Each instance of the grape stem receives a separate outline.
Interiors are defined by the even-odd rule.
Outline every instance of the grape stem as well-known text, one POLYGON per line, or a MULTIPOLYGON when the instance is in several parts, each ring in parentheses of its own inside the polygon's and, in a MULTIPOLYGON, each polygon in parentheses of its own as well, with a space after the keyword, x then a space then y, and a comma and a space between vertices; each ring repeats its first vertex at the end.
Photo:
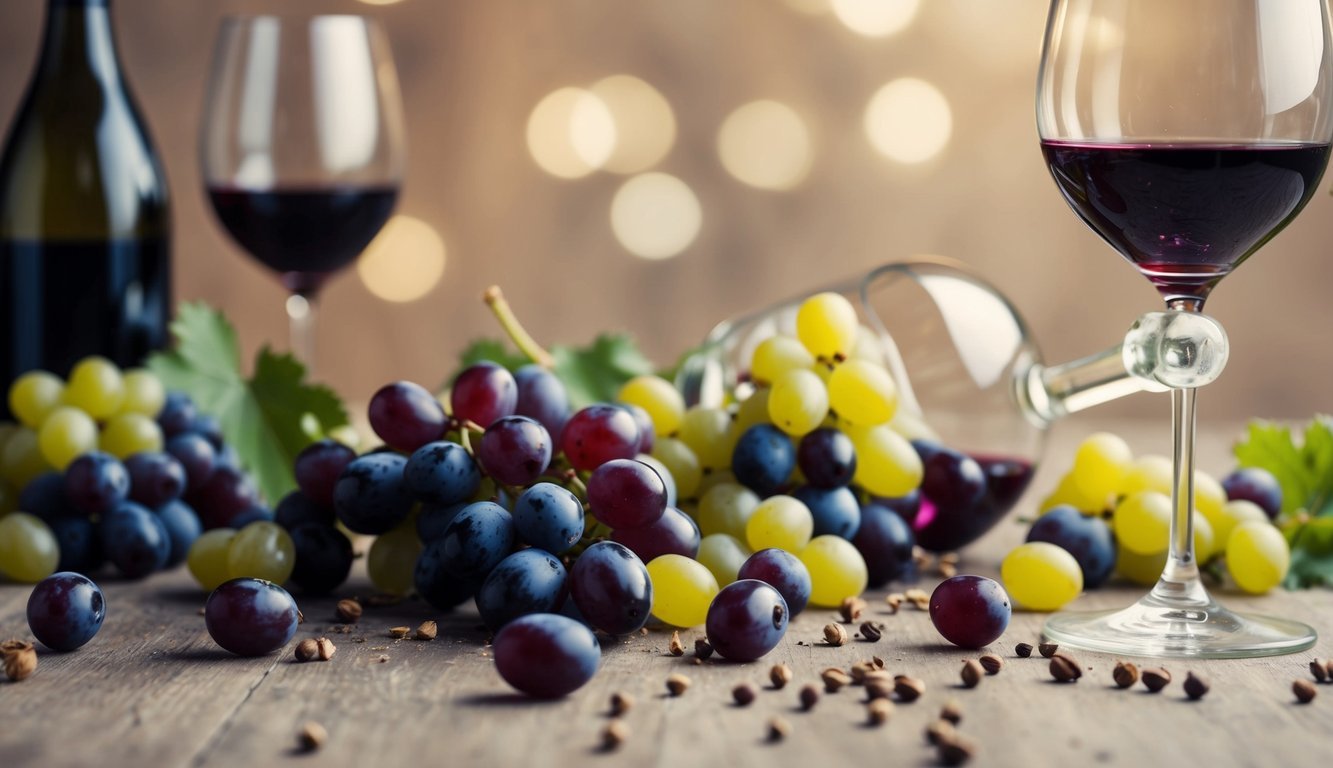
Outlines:
POLYGON ((547 369, 553 369, 555 362, 553 356, 538 343, 523 326, 504 297, 498 285, 491 285, 484 293, 483 300, 491 310, 506 333, 522 353, 535 363, 547 369))
POLYGON ((456 429, 459 434, 459 442, 468 454, 475 456, 475 451, 471 444, 471 433, 484 434, 485 430, 481 426, 470 420, 464 420, 462 421, 454 420, 450 427, 450 431, 456 429))

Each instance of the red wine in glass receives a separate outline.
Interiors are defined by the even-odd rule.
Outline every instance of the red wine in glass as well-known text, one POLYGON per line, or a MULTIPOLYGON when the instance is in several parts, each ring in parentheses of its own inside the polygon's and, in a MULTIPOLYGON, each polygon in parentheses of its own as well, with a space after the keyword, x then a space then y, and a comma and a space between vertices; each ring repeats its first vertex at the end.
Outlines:
POLYGON ((1328 160, 1330 144, 1291 143, 1242 145, 1176 144, 1169 145, 1081 143, 1043 140, 1042 150, 1050 170, 1067 202, 1089 226, 1132 262, 1154 284, 1168 302, 1183 299, 1201 304, 1218 282, 1294 218, 1314 192, 1328 160))
POLYGON ((354 261, 380 230, 392 212, 398 193, 396 185, 309 187, 283 187, 261 191, 209 185, 208 193, 217 216, 238 244, 261 263, 278 272, 285 287, 291 292, 309 296, 317 292, 327 278, 354 261))

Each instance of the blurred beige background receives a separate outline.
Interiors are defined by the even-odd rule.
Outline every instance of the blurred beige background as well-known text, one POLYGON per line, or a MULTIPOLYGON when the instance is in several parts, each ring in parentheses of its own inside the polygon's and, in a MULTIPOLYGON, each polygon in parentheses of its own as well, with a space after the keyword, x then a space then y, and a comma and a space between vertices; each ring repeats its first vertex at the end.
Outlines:
MULTIPOLYGON (((1106 346, 1141 312, 1159 305, 1155 291, 1067 210, 1041 161, 1033 120, 1034 80, 1047 4, 1041 0, 113 0, 123 64, 163 153, 176 206, 176 295, 221 306, 237 324, 247 351, 267 341, 286 347, 284 295, 276 280, 245 257, 213 222, 196 167, 196 133, 216 21, 227 12, 282 9, 373 14, 386 25, 395 53, 408 114, 409 172, 397 212, 430 225, 446 246, 444 271, 421 228, 398 226, 398 247, 378 253, 415 265, 404 269, 409 285, 434 286, 414 302, 389 302, 375 294, 354 269, 332 282, 322 298, 319 375, 349 399, 364 400, 380 384, 401 377, 433 385, 453 370, 456 354, 477 334, 498 335, 479 299, 484 287, 498 281, 542 341, 585 341, 601 330, 628 330, 659 364, 669 364, 718 320, 872 266, 922 252, 950 255, 972 264, 1003 289, 1024 313, 1049 361, 1065 360, 1106 346), (872 97, 889 83, 887 115, 875 133, 875 146, 865 124, 872 97), (533 112, 548 95, 567 87, 588 88, 608 98, 591 103, 577 90, 547 103, 554 129, 533 112), (661 132, 661 118, 630 127, 628 118, 659 114, 668 105, 675 134, 661 132), (618 111, 613 96, 638 97, 659 112, 618 111), (634 179, 588 163, 671 175, 634 179), (612 228, 612 199, 621 199, 621 231, 612 228), (608 123, 622 131, 621 145, 607 143, 608 123), (635 193, 645 194, 650 214, 636 213, 635 193), (736 109, 758 100, 721 130, 736 109)), ((1227 375, 1205 392, 1200 418, 1303 417, 1333 409, 1333 233, 1327 178, 1305 214, 1214 294, 1209 310, 1228 327, 1234 347, 1227 375)), ((33 65, 45 6, 42 0, 7 0, 0 6, 0 116, 8 123, 33 65)), ((1112 413, 1161 416, 1165 436, 1168 402, 1160 395, 1107 406, 1112 413)))

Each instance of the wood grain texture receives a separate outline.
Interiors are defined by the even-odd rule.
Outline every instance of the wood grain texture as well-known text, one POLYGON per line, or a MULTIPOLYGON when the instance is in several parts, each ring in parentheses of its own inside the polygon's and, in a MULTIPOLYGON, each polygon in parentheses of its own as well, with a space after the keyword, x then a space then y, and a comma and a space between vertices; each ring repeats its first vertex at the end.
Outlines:
MULTIPOLYGON (((1333 653, 1327 640, 1312 652, 1271 659, 1164 663, 1176 679, 1160 694, 1113 688, 1109 655, 1075 652, 1086 674, 1077 684, 1053 683, 1044 658, 1014 658, 1014 643, 1037 641, 1044 615, 1019 613, 992 650, 1005 658, 1005 667, 972 690, 959 684, 961 662, 978 654, 943 645, 924 612, 909 608, 890 616, 880 592, 869 595, 871 617, 885 624, 883 640, 830 647, 822 642, 822 626, 837 616, 815 608, 794 619, 784 644, 760 662, 741 664, 668 655, 669 631, 606 641, 601 671, 589 685, 560 702, 535 702, 513 693, 497 676, 475 611, 440 616, 418 601, 368 610, 349 634, 334 634, 333 599, 300 600, 306 619, 296 638, 329 636, 339 648, 331 662, 295 663, 291 648, 262 659, 233 658, 211 643, 198 612, 204 597, 182 570, 136 583, 107 581, 108 619, 97 639, 72 654, 42 653, 38 673, 21 684, 0 683, 0 766, 214 766, 298 764, 364 766, 404 764, 558 766, 580 764, 687 766, 938 764, 922 733, 946 702, 956 700, 964 712, 960 730, 980 744, 976 765, 1053 766, 1110 765, 1325 766, 1333 755, 1327 736, 1333 686, 1321 686, 1315 702, 1298 706, 1289 689, 1294 678, 1308 677, 1308 659, 1333 653), (889 672, 906 672, 926 681, 927 693, 914 704, 897 703, 888 724, 867 726, 862 687, 824 694, 812 712, 799 711, 796 692, 828 666, 844 666, 879 655, 889 672), (624 719, 631 736, 614 754, 599 749, 612 692, 631 693, 637 702, 624 719), (330 739, 316 755, 298 756, 295 733, 309 719, 326 726, 330 739), (440 621, 439 639, 429 642, 388 638, 389 626, 415 626, 426 618, 440 621), (1213 690, 1200 702, 1187 701, 1181 684, 1188 669, 1209 677, 1213 690), (766 672, 776 661, 790 664, 797 678, 784 690, 771 689, 766 672), (730 690, 741 681, 755 685, 760 694, 748 708, 732 704, 730 690), (766 722, 775 715, 788 721, 792 733, 780 744, 766 741, 766 722), (668 697, 664 679, 677 671, 693 681, 682 697, 668 697)), ((1333 632, 1333 592, 1318 590, 1253 597, 1223 595, 1233 608, 1301 618, 1329 637, 1333 632)), ((964 556, 964 570, 992 575, 1003 552, 1022 537, 1022 526, 1005 524, 964 556)), ((0 589, 0 638, 28 635, 22 612, 28 589, 4 584, 0 589)), ((1069 442, 1088 432, 1085 426, 1058 435, 1036 488, 1045 490, 1067 463, 1069 442)), ((1080 597, 1079 607, 1112 607, 1133 601, 1140 590, 1118 586, 1080 597)), ((1204 467, 1225 472, 1226 438, 1204 444, 1204 467)), ((371 593, 362 576, 340 591, 340 596, 371 593)), ((682 631, 687 649, 702 630, 682 631)))

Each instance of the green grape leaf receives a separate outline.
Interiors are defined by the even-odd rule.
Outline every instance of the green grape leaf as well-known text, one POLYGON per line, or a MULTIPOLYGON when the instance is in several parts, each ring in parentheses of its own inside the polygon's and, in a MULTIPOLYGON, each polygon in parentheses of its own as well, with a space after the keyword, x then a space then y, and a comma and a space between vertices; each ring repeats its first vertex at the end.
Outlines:
POLYGON ((349 423, 346 410, 336 394, 328 387, 305 382, 305 367, 288 354, 278 354, 265 347, 256 355, 253 375, 247 378, 241 366, 241 354, 235 331, 222 313, 202 303, 183 303, 171 328, 177 344, 174 350, 153 354, 147 366, 156 373, 168 389, 186 391, 201 410, 217 418, 226 441, 232 445, 268 501, 273 504, 295 487, 292 465, 300 450, 329 430, 349 423))
POLYGON ((1284 527, 1284 532, 1288 537, 1292 549, 1290 566, 1284 584, 1290 590, 1325 585, 1333 585, 1333 517, 1323 517, 1301 522, 1295 522, 1284 527))
POLYGON ((1284 516, 1304 510, 1313 516, 1333 515, 1333 424, 1328 416, 1317 416, 1305 430, 1299 444, 1289 427, 1263 421, 1250 422, 1246 439, 1236 444, 1234 453, 1241 467, 1261 467, 1272 473, 1282 488, 1283 496, 1282 512, 1284 516))
POLYGON ((595 402, 613 402, 624 383, 635 376, 654 373, 654 366, 640 351, 629 336, 622 334, 601 334, 589 345, 581 348, 556 346, 551 351, 555 361, 555 372, 567 389, 573 407, 577 409, 595 402))

